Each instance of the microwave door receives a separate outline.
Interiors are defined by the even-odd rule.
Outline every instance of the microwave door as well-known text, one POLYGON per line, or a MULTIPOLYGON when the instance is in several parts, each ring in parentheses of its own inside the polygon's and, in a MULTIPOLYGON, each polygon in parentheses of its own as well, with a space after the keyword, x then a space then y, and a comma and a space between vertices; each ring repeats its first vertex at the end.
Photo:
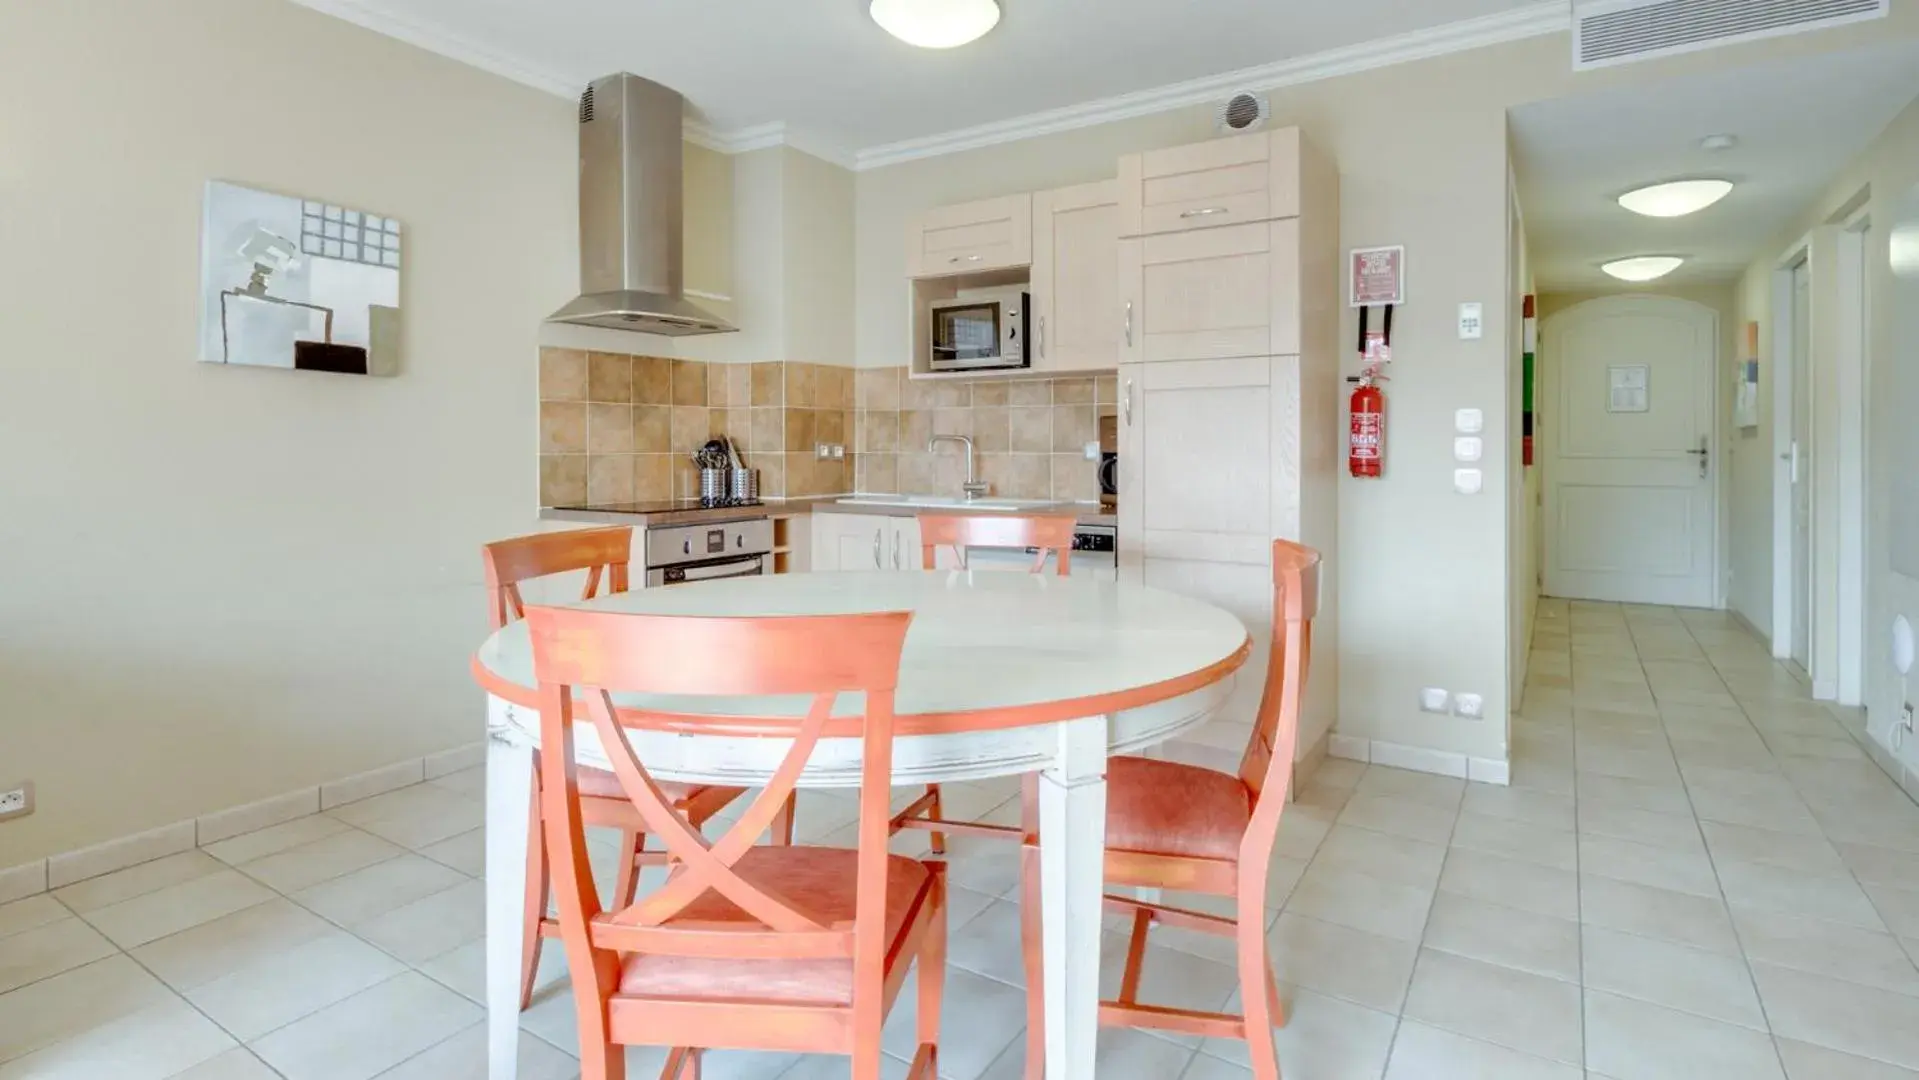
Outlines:
POLYGON ((995 362, 1000 354, 1000 306, 997 302, 976 305, 951 307, 935 311, 933 331, 933 359, 945 365, 962 366, 974 362, 995 362))

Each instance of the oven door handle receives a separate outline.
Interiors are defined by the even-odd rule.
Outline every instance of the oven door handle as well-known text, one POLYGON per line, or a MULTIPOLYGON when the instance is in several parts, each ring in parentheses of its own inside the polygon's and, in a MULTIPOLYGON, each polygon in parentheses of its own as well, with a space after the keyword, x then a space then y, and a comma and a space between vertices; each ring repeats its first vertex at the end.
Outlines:
MULTIPOLYGON (((760 576, 763 572, 763 556, 756 555, 749 558, 726 561, 687 567, 680 571, 680 581, 687 583, 750 576, 760 576)), ((662 572, 674 568, 661 568, 662 572)))

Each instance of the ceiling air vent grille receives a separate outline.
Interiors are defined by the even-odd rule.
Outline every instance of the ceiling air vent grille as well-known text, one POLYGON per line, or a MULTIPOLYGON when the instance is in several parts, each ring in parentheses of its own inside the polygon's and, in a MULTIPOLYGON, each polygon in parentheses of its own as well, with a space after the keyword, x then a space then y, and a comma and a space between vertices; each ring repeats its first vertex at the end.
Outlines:
POLYGON ((1883 17, 1889 13, 1890 0, 1585 0, 1575 3, 1574 70, 1602 67, 1767 37, 1784 35, 1883 17))
POLYGON ((579 123, 584 124, 591 122, 594 118, 594 90, 590 85, 581 96, 579 110, 579 123))

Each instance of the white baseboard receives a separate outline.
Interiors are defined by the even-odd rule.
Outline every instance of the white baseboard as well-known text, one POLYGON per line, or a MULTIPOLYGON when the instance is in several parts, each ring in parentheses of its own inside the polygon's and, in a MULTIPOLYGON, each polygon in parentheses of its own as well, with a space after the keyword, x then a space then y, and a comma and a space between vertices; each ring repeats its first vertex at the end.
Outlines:
POLYGON ((1814 700, 1824 702, 1836 702, 1838 698, 1838 687, 1836 681, 1828 680, 1817 680, 1812 683, 1811 694, 1814 700))
POLYGON ((1510 762, 1504 759, 1472 758, 1465 754, 1336 734, 1329 738, 1328 751, 1333 757, 1504 786, 1510 784, 1510 762))
POLYGON ((238 806, 0 870, 0 903, 10 902, 281 823, 483 764, 486 744, 482 741, 405 761, 324 784, 238 806))

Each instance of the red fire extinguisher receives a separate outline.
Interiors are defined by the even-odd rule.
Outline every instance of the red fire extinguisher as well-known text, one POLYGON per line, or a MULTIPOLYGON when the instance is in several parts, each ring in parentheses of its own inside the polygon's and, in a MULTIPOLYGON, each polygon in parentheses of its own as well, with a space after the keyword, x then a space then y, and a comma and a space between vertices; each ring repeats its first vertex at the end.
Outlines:
POLYGON ((1378 374, 1378 367, 1368 367, 1359 379, 1359 385, 1352 394, 1350 405, 1349 468, 1353 477, 1377 478, 1382 476, 1385 433, 1385 400, 1382 390, 1375 384, 1386 377, 1378 374))

